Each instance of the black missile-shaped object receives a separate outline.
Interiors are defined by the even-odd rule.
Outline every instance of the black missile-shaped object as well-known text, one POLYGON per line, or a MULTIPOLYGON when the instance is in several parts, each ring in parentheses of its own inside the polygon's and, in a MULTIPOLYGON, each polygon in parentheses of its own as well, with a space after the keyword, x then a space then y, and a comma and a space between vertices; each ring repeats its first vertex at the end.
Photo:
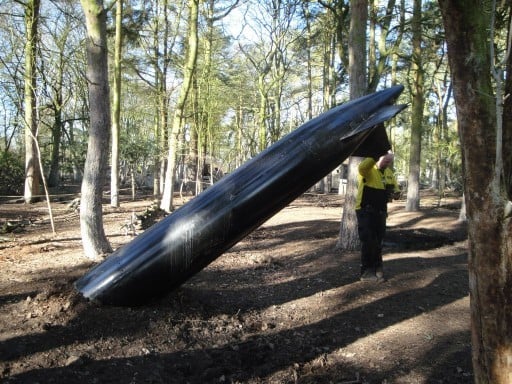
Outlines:
POLYGON ((403 86, 395 86, 360 98, 336 107, 307 122, 250 160, 181 207, 114 252, 107 258, 74 283, 75 287, 84 297, 103 304, 127 306, 143 304, 152 299, 163 295, 178 287, 267 220, 307 190, 351 155, 377 157, 391 148, 382 123, 399 113, 406 106, 393 104, 403 90, 403 86))

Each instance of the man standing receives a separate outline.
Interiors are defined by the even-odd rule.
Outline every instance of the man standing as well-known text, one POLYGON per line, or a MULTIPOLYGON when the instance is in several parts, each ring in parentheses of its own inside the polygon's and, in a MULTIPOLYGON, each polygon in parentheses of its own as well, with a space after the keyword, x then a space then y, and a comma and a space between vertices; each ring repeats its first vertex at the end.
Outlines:
POLYGON ((387 208, 387 203, 399 193, 399 188, 391 168, 394 158, 393 153, 389 152, 376 160, 370 156, 366 158, 359 164, 358 189, 356 201, 356 212, 358 223, 358 233, 361 243, 361 281, 384 281, 382 254, 382 246, 386 228, 387 208))

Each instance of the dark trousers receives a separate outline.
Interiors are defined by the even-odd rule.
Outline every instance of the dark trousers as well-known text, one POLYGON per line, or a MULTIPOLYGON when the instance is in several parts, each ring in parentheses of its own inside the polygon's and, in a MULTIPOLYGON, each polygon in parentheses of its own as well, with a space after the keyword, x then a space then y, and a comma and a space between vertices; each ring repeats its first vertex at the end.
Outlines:
POLYGON ((383 241, 386 229, 386 224, 387 212, 375 210, 370 207, 365 207, 356 211, 358 223, 358 233, 361 244, 361 274, 367 271, 371 273, 375 273, 377 269, 382 267, 382 251, 383 241))

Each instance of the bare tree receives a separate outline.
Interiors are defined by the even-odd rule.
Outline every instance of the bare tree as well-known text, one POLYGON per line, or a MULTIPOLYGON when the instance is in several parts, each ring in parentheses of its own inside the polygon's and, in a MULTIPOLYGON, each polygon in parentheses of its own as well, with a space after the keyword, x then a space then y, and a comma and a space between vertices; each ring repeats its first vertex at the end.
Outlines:
POLYGON ((255 24, 254 32, 262 38, 252 45, 250 50, 240 47, 254 68, 257 73, 257 87, 259 95, 258 120, 258 151, 262 151, 270 144, 278 140, 281 134, 281 115, 284 80, 289 71, 291 59, 289 47, 296 41, 297 35, 292 33, 292 21, 297 12, 298 0, 274 0, 267 2, 260 2, 251 8, 250 16, 255 24))
POLYGON ((164 189, 162 198, 160 208, 168 212, 172 211, 173 207, 174 177, 176 165, 176 155, 180 131, 181 130, 184 116, 184 111, 191 85, 196 65, 198 48, 198 16, 199 0, 189 0, 189 25, 187 41, 187 55, 185 63, 183 83, 182 83, 179 96, 176 104, 169 136, 169 147, 164 189))

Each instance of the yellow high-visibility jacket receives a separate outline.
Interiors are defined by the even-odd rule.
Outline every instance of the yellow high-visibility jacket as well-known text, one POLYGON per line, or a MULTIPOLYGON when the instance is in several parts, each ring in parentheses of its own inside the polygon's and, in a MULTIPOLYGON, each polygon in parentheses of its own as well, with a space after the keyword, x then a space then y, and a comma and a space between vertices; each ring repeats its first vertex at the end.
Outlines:
POLYGON ((393 172, 389 167, 382 170, 378 169, 376 162, 373 158, 369 157, 363 160, 359 165, 358 186, 355 209, 358 210, 366 206, 370 206, 379 211, 386 211, 388 199, 390 195, 390 192, 399 192, 400 190, 393 172))

